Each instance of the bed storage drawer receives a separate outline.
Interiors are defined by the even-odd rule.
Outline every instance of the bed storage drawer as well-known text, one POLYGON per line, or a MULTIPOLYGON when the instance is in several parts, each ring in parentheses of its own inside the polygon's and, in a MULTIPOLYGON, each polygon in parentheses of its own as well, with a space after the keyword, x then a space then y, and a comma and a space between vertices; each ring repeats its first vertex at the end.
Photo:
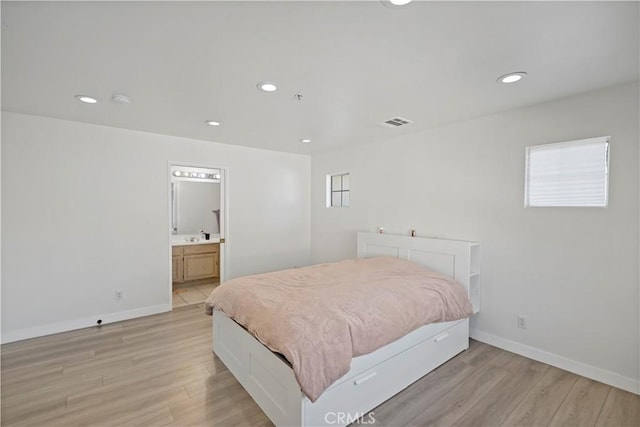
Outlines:
POLYGON ((419 343, 365 371, 351 377, 331 387, 314 403, 305 398, 303 408, 304 425, 314 426, 327 425, 346 425, 386 400, 386 396, 400 392, 403 388, 393 389, 393 384, 399 383, 398 378, 402 378, 405 384, 410 384, 421 378, 424 374, 425 369, 431 370, 450 359, 452 354, 456 354, 468 348, 468 319, 460 321, 419 343), (315 408, 328 408, 336 408, 331 413, 327 413, 325 409, 319 411, 315 408))

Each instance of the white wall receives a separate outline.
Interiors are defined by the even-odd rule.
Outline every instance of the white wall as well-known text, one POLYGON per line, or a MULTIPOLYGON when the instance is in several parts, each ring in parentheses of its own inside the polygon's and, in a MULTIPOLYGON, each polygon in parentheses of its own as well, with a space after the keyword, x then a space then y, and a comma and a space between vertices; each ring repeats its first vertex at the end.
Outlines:
POLYGON ((639 128, 638 83, 612 88, 444 127, 379 143, 328 152, 312 157, 312 261, 317 262, 355 256, 355 231, 373 231, 380 225, 389 233, 403 234, 416 227, 418 235, 481 241, 482 246, 482 311, 472 323, 474 335, 480 339, 630 390, 638 391, 640 355, 638 260, 639 128), (526 146, 607 135, 612 136, 609 208, 524 208, 524 150, 526 146), (325 174, 349 172, 351 180, 351 208, 325 208, 325 174), (528 330, 516 328, 517 314, 527 317, 528 330))
POLYGON ((308 156, 289 154, 139 132, 53 119, 2 112, 2 341, 6 342, 95 324, 99 317, 106 322, 167 310, 170 303, 170 278, 168 161, 195 163, 228 169, 228 277, 307 264, 309 260, 309 188, 310 160, 308 156), (114 298, 115 289, 123 291, 124 299, 116 303, 114 298))

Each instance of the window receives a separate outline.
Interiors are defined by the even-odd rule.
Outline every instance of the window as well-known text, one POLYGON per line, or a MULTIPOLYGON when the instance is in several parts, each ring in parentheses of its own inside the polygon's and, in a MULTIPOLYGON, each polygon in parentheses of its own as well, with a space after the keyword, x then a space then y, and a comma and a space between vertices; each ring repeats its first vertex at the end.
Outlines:
POLYGON ((333 175, 327 175, 327 194, 326 207, 348 207, 350 204, 350 198, 349 173, 333 175))
POLYGON ((608 199, 609 148, 609 137, 599 137, 582 140, 560 143, 526 147, 525 206, 530 207, 607 207, 608 199))

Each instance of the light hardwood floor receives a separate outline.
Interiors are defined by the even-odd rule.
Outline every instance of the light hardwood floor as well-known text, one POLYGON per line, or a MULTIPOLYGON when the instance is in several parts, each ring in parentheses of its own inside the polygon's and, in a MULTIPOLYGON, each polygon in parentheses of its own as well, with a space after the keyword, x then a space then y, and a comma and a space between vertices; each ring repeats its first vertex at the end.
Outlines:
MULTIPOLYGON (((272 425, 211 350, 211 317, 205 315, 201 305, 191 305, 163 314, 15 343, 2 346, 1 426, 199 426, 272 425)), ((376 426, 557 426, 561 425, 635 427, 640 425, 640 397, 498 349, 472 340, 469 350, 456 357, 372 411, 376 426)))

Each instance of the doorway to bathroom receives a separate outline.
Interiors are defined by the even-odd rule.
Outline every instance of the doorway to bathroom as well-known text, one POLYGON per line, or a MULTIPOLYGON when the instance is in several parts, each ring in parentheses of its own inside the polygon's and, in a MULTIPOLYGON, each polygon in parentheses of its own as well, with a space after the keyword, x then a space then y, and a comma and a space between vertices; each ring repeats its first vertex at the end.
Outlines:
POLYGON ((225 169, 201 165, 170 163, 169 172, 170 229, 171 261, 171 294, 172 308, 202 303, 224 278, 225 264, 225 169))

